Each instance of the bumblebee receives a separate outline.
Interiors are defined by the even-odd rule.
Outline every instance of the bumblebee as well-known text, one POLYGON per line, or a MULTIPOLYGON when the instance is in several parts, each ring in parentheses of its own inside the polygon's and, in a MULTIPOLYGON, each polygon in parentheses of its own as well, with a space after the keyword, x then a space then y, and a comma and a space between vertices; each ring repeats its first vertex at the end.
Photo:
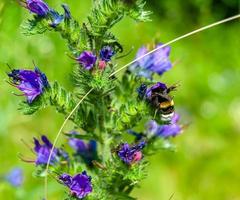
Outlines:
POLYGON ((177 85, 175 85, 168 87, 165 84, 160 87, 158 87, 152 88, 150 97, 149 98, 150 103, 154 106, 153 107, 157 109, 156 112, 159 112, 161 116, 161 120, 164 121, 170 121, 174 114, 174 104, 173 97, 168 94, 172 91, 175 91, 177 87, 177 85))

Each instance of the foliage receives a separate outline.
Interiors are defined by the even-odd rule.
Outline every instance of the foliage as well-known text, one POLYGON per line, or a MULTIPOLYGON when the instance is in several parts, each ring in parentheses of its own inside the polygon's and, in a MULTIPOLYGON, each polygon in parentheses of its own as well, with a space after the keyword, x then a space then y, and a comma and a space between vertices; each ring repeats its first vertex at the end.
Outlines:
MULTIPOLYGON (((175 193, 173 198, 185 199, 192 198, 197 200, 204 199, 228 199, 229 195, 236 199, 240 194, 238 188, 239 176, 238 170, 239 162, 237 156, 239 143, 237 118, 238 112, 238 106, 239 62, 239 49, 235 47, 238 42, 239 22, 235 21, 190 38, 172 46, 173 50, 171 54, 172 61, 180 59, 172 72, 160 79, 171 83, 180 81, 181 85, 174 99, 177 107, 187 120, 191 123, 184 136, 175 138, 173 142, 181 146, 176 153, 164 151, 150 158, 151 163, 148 169, 148 178, 141 183, 141 188, 135 188, 131 195, 142 199, 169 199, 171 194, 175 193), (206 52, 211 56, 206 59, 206 52), (188 182, 192 183, 190 188, 188 182), (227 56, 228 59, 221 59, 227 56)), ((0 4, 0 23, 1 27, 0 38, 1 43, 0 56, 2 71, 0 75, 2 82, 0 86, 1 94, 0 122, 1 152, 0 158, 2 162, 1 173, 5 173, 14 165, 19 165, 24 168, 25 179, 22 187, 16 189, 1 181, 0 194, 0 199, 37 199, 43 195, 43 180, 31 178, 32 166, 20 162, 16 155, 20 152, 25 155, 32 156, 27 147, 18 140, 21 138, 30 143, 33 134, 46 133, 53 139, 63 119, 60 115, 54 112, 54 108, 47 109, 32 116, 21 116, 20 112, 16 112, 16 102, 19 98, 11 94, 12 90, 5 81, 6 62, 15 66, 31 66, 33 58, 52 81, 56 79, 67 89, 72 91, 71 82, 66 75, 72 69, 71 65, 73 61, 64 56, 65 45, 55 33, 45 35, 41 37, 22 37, 17 27, 22 19, 30 14, 14 3, 4 0, 0 4)), ((125 20, 113 29, 113 31, 127 50, 133 46, 137 47, 149 41, 159 33, 161 41, 167 41, 193 29, 225 17, 225 11, 230 16, 236 14, 238 10, 228 10, 226 6, 219 8, 219 2, 213 1, 188 1, 182 2, 178 1, 168 2, 168 6, 161 8, 161 2, 147 1, 153 12, 154 22, 137 24, 130 20, 125 20), (189 12, 188 5, 194 2, 201 13, 189 12), (211 10, 211 2, 215 2, 214 10, 211 10), (191 23, 194 18, 195 24, 191 23)), ((82 20, 88 14, 91 1, 87 0, 80 4, 76 1, 67 1, 76 19, 82 20)), ((66 190, 53 179, 49 179, 49 199, 57 200, 67 194, 66 190)), ((131 54, 119 61, 119 67, 134 57, 134 49, 131 54)), ((61 1, 52 1, 46 1, 56 5, 61 1)), ((224 4, 231 4, 231 0, 224 4)))

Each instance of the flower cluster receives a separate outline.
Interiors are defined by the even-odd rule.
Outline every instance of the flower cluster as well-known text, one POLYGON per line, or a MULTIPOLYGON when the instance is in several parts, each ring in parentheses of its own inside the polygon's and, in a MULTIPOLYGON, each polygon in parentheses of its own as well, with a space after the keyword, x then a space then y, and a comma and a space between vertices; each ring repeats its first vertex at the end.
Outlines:
POLYGON ((127 143, 122 144, 117 152, 117 154, 121 160, 125 163, 129 165, 131 165, 138 162, 142 159, 143 156, 141 151, 145 146, 146 145, 145 141, 142 141, 137 144, 132 146, 127 143))
POLYGON ((28 103, 32 103, 37 97, 43 93, 45 89, 49 87, 49 84, 45 74, 40 71, 36 66, 34 70, 29 70, 17 69, 12 70, 8 75, 10 79, 10 84, 14 86, 24 93, 22 94, 25 95, 27 98, 28 103))
MULTIPOLYGON (((98 58, 97 57, 93 52, 89 51, 83 51, 76 59, 76 60, 84 69, 89 70, 93 69, 93 68, 96 63, 98 58)), ((99 57, 98 66, 100 70, 103 70, 106 66, 107 62, 111 61, 111 59, 114 55, 115 54, 113 48, 109 46, 105 46, 100 50, 99 57)))
POLYGON ((48 19, 50 21, 49 24, 50 27, 55 28, 64 20, 68 20, 71 19, 71 14, 69 9, 67 5, 66 4, 62 4, 62 7, 64 11, 64 14, 60 14, 55 10, 49 7, 47 3, 45 1, 41 0, 28 0, 24 1, 22 0, 21 2, 22 6, 29 10, 32 13, 39 17, 48 19))

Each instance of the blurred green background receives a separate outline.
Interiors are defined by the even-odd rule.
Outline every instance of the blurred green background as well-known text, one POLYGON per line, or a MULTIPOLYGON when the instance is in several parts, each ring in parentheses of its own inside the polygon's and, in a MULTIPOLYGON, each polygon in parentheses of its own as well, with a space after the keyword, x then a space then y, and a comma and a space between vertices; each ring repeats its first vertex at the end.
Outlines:
MULTIPOLYGON (((176 153, 164 151, 151 158, 151 161, 148 178, 142 183, 142 187, 134 191, 132 195, 142 200, 168 200, 173 195, 172 200, 240 200, 240 88, 240 21, 236 20, 190 37, 172 45, 171 61, 179 61, 177 65, 160 79, 169 84, 180 82, 181 86, 175 96, 176 109, 182 116, 184 122, 189 122, 190 126, 182 135, 174 139, 177 149, 176 153)), ((53 108, 49 108, 32 116, 23 116, 16 110, 20 99, 11 93, 14 89, 6 83, 7 63, 14 67, 33 68, 32 59, 45 72, 51 81, 57 80, 68 89, 72 89, 70 73, 74 64, 65 54, 67 47, 57 34, 49 33, 39 36, 25 37, 20 32, 20 23, 30 15, 14 1, 8 0, 0 0, 0 137, 0 174, 4 174, 15 166, 23 167, 25 174, 24 187, 16 189, 5 183, 0 182, 0 199, 12 200, 19 199, 30 200, 41 199, 43 192, 43 180, 32 178, 33 165, 22 163, 17 156, 19 152, 28 157, 34 157, 19 139, 23 138, 26 142, 31 144, 32 137, 44 133, 53 139, 63 121, 63 116, 55 112, 53 108)), ((153 42, 155 37, 165 42, 190 31, 213 22, 239 13, 239 0, 180 0, 170 1, 148 0, 147 5, 154 13, 152 22, 138 24, 129 19, 125 19, 112 30, 116 33, 127 52, 133 46, 135 51, 143 44, 153 42)), ((81 0, 77 1, 65 0, 69 5, 74 16, 81 22, 85 19, 91 6, 91 0, 81 0)), ((57 192, 62 186, 50 181, 50 199, 61 199, 61 194, 57 192)), ((59 9, 62 1, 58 0, 48 0, 50 5, 59 9)), ((134 58, 134 52, 120 62, 120 66, 134 58)))

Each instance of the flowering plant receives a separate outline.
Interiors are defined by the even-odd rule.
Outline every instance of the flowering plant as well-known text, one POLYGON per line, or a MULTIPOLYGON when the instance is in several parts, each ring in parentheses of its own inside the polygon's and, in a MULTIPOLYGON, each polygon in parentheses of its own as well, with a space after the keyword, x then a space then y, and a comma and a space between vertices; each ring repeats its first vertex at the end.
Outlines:
MULTIPOLYGON (((19 107, 23 114, 30 115, 48 106, 53 106, 60 113, 66 117, 66 121, 71 120, 75 126, 63 134, 63 125, 59 132, 67 138, 67 144, 60 147, 56 145, 59 134, 53 143, 44 135, 40 138, 33 138, 33 150, 36 156, 34 159, 27 159, 22 156, 22 160, 36 165, 35 176, 40 177, 45 177, 47 187, 47 179, 49 175, 57 180, 66 190, 66 195, 63 199, 135 199, 131 196, 131 192, 146 176, 149 156, 158 152, 163 149, 171 149, 175 147, 171 143, 171 139, 183 131, 183 127, 179 122, 179 116, 175 111, 172 93, 177 89, 177 85, 168 85, 162 82, 155 81, 154 77, 157 75, 161 76, 166 72, 171 69, 173 65, 169 57, 171 50, 169 46, 161 43, 154 44, 155 52, 151 53, 152 49, 147 46, 143 46, 137 51, 136 62, 131 64, 120 78, 116 77, 117 60, 126 55, 121 44, 113 33, 109 32, 111 28, 126 16, 140 22, 149 21, 150 12, 144 10, 145 2, 141 0, 102 0, 94 1, 93 8, 88 17, 86 22, 81 25, 75 20, 66 4, 62 4, 62 13, 50 7, 44 0, 23 0, 19 3, 29 11, 32 17, 22 24, 22 32, 26 35, 42 34, 48 31, 58 32, 66 42, 69 50, 69 57, 74 60, 75 64, 73 75, 75 90, 67 91, 57 82, 50 82, 46 76, 36 65, 33 69, 12 69, 8 74, 10 84, 18 89, 25 97, 19 107), (66 145, 72 147, 72 153, 68 152, 66 145)), ((47 199, 47 189, 44 197, 47 199)))

